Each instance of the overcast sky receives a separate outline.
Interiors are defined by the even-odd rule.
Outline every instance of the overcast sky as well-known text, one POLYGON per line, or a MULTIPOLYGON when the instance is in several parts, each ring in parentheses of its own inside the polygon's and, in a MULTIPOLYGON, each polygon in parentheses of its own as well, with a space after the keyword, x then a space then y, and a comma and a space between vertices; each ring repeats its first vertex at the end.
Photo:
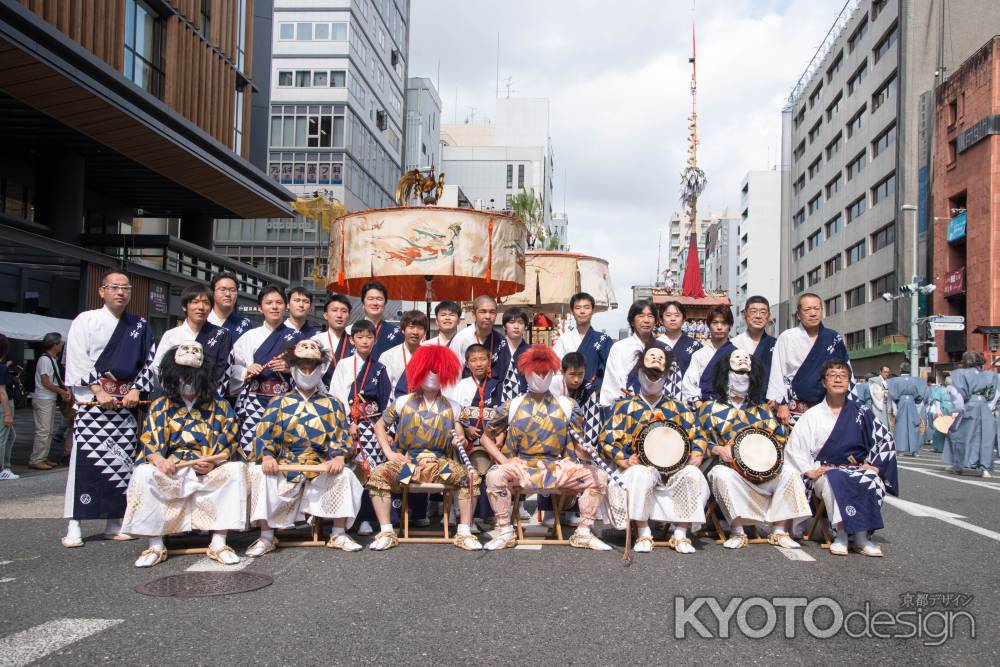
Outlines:
MULTIPOLYGON (((500 37, 500 79, 512 78, 513 96, 550 98, 551 131, 556 167, 554 209, 568 211, 571 249, 608 259, 620 309, 595 317, 595 324, 614 336, 624 324, 633 284, 649 284, 656 271, 658 234, 679 206, 679 176, 686 160, 692 12, 687 0, 623 0, 616 2, 585 0, 412 0, 409 75, 437 79, 439 69, 444 122, 464 122, 475 107, 476 121, 495 117, 497 33, 500 37)), ((699 204, 699 213, 738 208, 740 183, 748 170, 772 168, 776 160, 782 105, 842 7, 844 0, 698 0, 697 9, 699 160, 709 184, 699 204)))

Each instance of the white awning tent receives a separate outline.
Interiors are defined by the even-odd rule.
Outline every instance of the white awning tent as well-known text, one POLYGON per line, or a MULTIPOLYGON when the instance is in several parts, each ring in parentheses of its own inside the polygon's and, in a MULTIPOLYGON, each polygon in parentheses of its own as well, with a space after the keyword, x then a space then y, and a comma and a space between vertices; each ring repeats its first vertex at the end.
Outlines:
POLYGON ((0 312, 0 332, 9 338, 13 339, 31 341, 41 341, 47 333, 58 332, 66 339, 72 321, 68 319, 56 318, 33 314, 28 314, 9 312, 0 312))

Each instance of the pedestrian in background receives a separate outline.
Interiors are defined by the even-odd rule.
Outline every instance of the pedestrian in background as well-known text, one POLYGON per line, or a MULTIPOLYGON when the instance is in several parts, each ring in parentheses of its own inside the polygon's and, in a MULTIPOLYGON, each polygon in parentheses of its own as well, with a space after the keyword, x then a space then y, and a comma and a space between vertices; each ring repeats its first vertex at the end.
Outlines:
POLYGON ((29 462, 29 468, 40 470, 48 470, 58 466, 55 462, 48 460, 53 433, 64 430, 63 418, 58 406, 59 401, 70 402, 73 398, 64 385, 58 359, 64 346, 64 341, 60 333, 52 332, 45 335, 41 344, 42 352, 36 364, 32 400, 32 408, 34 420, 34 434, 33 447, 29 462))
POLYGON ((14 422, 14 406, 8 395, 7 388, 11 382, 7 364, 7 357, 9 350, 9 340, 6 335, 0 334, 0 418, 3 418, 0 422, 0 480, 10 480, 19 478, 11 469, 11 457, 15 439, 14 422))

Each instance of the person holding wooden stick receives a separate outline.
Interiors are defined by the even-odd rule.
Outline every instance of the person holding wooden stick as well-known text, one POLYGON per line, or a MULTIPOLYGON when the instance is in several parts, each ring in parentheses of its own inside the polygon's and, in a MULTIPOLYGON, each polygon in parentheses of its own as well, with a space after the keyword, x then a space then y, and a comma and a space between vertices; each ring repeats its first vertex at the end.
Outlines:
POLYGON ((227 530, 245 530, 247 489, 245 466, 238 445, 239 425, 230 403, 217 395, 217 383, 211 358, 206 358, 201 343, 187 340, 169 350, 160 359, 159 376, 164 395, 153 401, 141 437, 142 451, 129 484, 123 530, 130 534, 149 537, 149 546, 135 562, 135 567, 152 567, 167 559, 163 535, 196 530, 214 531, 206 553, 209 558, 226 565, 235 565, 241 560, 226 543, 227 530))
POLYGON ((250 492, 250 520, 260 526, 261 536, 247 549, 246 556, 259 557, 275 550, 279 546, 273 529, 291 527, 308 516, 333 519, 333 530, 326 547, 352 552, 362 548, 344 531, 359 513, 363 488, 352 470, 345 466, 352 449, 348 433, 347 413, 341 402, 323 391, 322 380, 330 358, 315 340, 307 339, 298 342, 284 353, 283 360, 290 371, 295 388, 271 400, 256 428, 254 443, 254 461, 249 468, 250 492))
POLYGON ((455 384, 461 372, 461 366, 453 353, 441 346, 418 346, 406 368, 407 385, 415 390, 400 397, 389 405, 375 425, 375 434, 386 460, 373 470, 367 484, 381 529, 370 546, 371 550, 382 551, 397 546, 399 542, 391 523, 391 492, 400 492, 403 486, 412 483, 442 484, 458 491, 460 517, 453 545, 469 551, 481 550, 481 543, 470 533, 474 502, 479 493, 479 477, 476 472, 460 463, 457 449, 465 444, 464 432, 460 423, 461 408, 458 403, 442 395, 442 390, 455 384), (396 435, 394 444, 387 433, 394 427, 396 435))

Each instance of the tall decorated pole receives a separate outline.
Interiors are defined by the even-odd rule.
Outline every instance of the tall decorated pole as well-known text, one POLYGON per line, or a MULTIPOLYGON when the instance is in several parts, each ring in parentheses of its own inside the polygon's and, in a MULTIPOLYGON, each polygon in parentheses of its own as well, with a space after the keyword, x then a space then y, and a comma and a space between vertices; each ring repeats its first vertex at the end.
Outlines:
POLYGON ((690 86, 692 107, 689 122, 689 143, 687 163, 681 175, 681 199, 688 217, 690 229, 689 250, 682 285, 682 295, 695 298, 701 298, 705 296, 702 284, 697 246, 697 200, 704 190, 707 180, 705 174, 697 164, 697 147, 699 143, 697 133, 697 110, 696 47, 695 26, 693 21, 692 26, 692 54, 689 61, 692 66, 692 73, 690 86))

